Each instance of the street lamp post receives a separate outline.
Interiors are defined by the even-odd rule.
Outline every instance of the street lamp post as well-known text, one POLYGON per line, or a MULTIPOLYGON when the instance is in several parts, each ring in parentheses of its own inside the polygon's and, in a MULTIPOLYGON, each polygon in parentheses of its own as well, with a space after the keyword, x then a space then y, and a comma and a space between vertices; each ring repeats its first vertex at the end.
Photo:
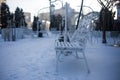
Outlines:
POLYGON ((57 1, 60 1, 62 5, 63 8, 63 1, 59 0, 55 0, 53 1, 49 0, 50 8, 50 29, 51 27, 51 20, 54 9, 55 5, 51 4, 57 1))
POLYGON ((50 8, 49 6, 50 10, 50 28, 51 26, 51 0, 49 0, 50 4, 50 8))
POLYGON ((39 9, 37 13, 37 17, 38 16, 41 10, 49 8, 50 7, 46 7, 39 9))
POLYGON ((52 3, 51 0, 48 1, 50 1, 50 27, 51 29, 51 24, 52 16, 54 9, 55 6, 52 4, 51 3, 52 3))
POLYGON ((50 30, 51 28, 51 0, 49 0, 50 4, 50 8, 49 6, 50 10, 50 19, 49 17, 50 23, 50 30))
POLYGON ((37 21, 37 33, 38 37, 42 37, 42 33, 40 31, 39 33, 40 27, 40 23, 42 23, 42 18, 40 21, 40 12, 41 10, 49 8, 50 7, 46 7, 39 9, 37 13, 38 20, 37 21))

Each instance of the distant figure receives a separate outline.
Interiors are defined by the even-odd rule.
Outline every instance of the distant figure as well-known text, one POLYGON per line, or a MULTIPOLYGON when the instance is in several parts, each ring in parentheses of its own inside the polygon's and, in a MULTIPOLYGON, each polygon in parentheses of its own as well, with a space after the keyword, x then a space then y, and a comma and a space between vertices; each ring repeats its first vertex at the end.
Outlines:
POLYGON ((37 30, 37 25, 38 17, 35 17, 34 15, 34 21, 33 22, 32 29, 35 33, 37 30))

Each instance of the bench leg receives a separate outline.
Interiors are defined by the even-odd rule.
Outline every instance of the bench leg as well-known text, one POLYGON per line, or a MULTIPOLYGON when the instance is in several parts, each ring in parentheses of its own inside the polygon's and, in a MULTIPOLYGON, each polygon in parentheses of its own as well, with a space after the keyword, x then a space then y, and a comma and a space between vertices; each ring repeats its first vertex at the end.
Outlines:
POLYGON ((58 72, 58 68, 59 62, 63 62, 60 60, 60 58, 63 53, 63 51, 56 51, 56 72, 58 72))
POLYGON ((88 64, 84 51, 83 52, 83 56, 85 60, 85 62, 87 69, 88 73, 90 73, 90 70, 88 64))
POLYGON ((58 72, 58 67, 59 55, 59 51, 56 51, 56 72, 58 72))
POLYGON ((83 59, 82 56, 81 58, 77 51, 75 51, 76 55, 76 58, 79 59, 83 59))
POLYGON ((56 72, 58 72, 58 67, 60 59, 61 54, 62 56, 62 51, 56 51, 56 72))
POLYGON ((75 51, 76 57, 78 60, 80 58, 77 52, 78 51, 75 51))

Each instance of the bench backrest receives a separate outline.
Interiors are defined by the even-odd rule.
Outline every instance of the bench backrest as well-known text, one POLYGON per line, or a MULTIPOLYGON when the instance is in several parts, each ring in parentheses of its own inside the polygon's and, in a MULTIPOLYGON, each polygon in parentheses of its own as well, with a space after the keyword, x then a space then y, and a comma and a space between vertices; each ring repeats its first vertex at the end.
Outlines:
POLYGON ((85 16, 80 20, 79 25, 77 29, 73 34, 71 39, 69 40, 72 42, 79 42, 77 43, 81 44, 85 45, 87 41, 90 28, 89 30, 89 28, 91 23, 94 18, 98 17, 98 14, 97 14, 93 12, 94 13, 91 13, 85 16))

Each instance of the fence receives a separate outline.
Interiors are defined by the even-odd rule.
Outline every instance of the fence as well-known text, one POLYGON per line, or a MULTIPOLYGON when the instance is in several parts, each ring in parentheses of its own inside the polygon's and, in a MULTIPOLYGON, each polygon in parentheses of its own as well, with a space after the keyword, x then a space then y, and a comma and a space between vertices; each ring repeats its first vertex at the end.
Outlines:
POLYGON ((14 41, 20 39, 24 38, 23 37, 23 33, 24 29, 22 28, 5 28, 1 30, 2 37, 4 40, 5 41, 14 41))

